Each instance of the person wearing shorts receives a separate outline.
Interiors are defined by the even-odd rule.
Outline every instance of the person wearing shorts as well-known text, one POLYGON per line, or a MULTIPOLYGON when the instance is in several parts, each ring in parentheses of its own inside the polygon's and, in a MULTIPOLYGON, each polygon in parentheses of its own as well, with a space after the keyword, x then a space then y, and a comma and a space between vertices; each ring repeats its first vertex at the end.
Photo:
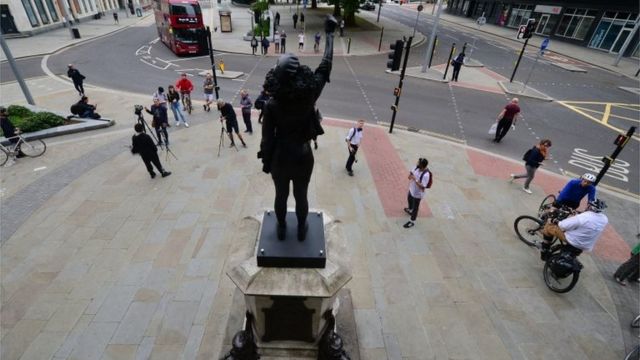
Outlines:
POLYGON ((205 111, 209 112, 211 108, 210 107, 214 100, 214 96, 213 94, 215 85, 213 79, 212 74, 207 74, 204 83, 203 87, 204 91, 204 97, 205 103, 203 106, 205 111))

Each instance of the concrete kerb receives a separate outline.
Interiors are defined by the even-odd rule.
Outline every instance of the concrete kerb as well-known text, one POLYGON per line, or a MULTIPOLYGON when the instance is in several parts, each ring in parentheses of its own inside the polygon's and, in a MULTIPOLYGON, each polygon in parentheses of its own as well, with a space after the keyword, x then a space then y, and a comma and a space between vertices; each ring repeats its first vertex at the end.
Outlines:
POLYGON ((466 67, 484 67, 484 64, 474 59, 465 59, 464 64, 462 64, 466 67))
POLYGON ((572 72, 576 72, 587 73, 587 70, 570 64, 565 64, 557 62, 550 62, 551 65, 562 68, 563 69, 572 72))
MULTIPOLYGON (((422 73, 420 65, 415 67, 407 67, 405 74, 407 76, 420 79, 442 83, 447 83, 450 81, 446 78, 443 78, 444 73, 436 69, 432 68, 428 68, 426 72, 422 73)), ((399 74, 398 70, 392 72, 387 70, 387 72, 394 74, 399 74)))
POLYGON ((635 95, 640 95, 640 88, 636 88, 630 87, 619 86, 618 89, 631 93, 635 95))
POLYGON ((545 101, 553 101, 554 99, 543 93, 539 91, 528 86, 525 88, 524 84, 520 82, 499 81, 498 83, 505 93, 518 96, 531 98, 540 100, 545 101))

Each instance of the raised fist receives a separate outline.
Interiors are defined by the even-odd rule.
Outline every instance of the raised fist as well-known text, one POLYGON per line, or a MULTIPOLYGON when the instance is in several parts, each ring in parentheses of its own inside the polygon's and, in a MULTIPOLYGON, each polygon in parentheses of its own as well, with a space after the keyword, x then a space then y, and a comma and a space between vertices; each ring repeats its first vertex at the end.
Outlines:
POLYGON ((325 21, 325 33, 330 34, 334 33, 338 23, 334 16, 332 15, 328 15, 326 20, 325 21))

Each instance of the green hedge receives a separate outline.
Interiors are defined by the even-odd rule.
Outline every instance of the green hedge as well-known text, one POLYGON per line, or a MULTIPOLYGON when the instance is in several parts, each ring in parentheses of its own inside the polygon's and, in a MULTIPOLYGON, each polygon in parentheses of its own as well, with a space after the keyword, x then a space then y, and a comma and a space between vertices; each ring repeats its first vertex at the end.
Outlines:
POLYGON ((9 118, 15 127, 26 133, 33 132, 54 127, 60 126, 64 124, 65 118, 50 112, 41 112, 35 113, 25 107, 16 105, 10 105, 8 109, 9 118))

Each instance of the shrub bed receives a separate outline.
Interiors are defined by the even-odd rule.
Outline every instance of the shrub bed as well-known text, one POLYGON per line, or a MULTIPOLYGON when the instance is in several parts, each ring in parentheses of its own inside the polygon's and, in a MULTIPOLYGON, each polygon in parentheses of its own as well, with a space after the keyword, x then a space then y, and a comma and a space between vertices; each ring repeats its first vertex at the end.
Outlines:
POLYGON ((33 132, 54 127, 60 126, 65 124, 66 120, 65 118, 50 112, 34 112, 25 107, 17 105, 11 105, 7 108, 10 120, 16 128, 20 128, 21 132, 33 132))

